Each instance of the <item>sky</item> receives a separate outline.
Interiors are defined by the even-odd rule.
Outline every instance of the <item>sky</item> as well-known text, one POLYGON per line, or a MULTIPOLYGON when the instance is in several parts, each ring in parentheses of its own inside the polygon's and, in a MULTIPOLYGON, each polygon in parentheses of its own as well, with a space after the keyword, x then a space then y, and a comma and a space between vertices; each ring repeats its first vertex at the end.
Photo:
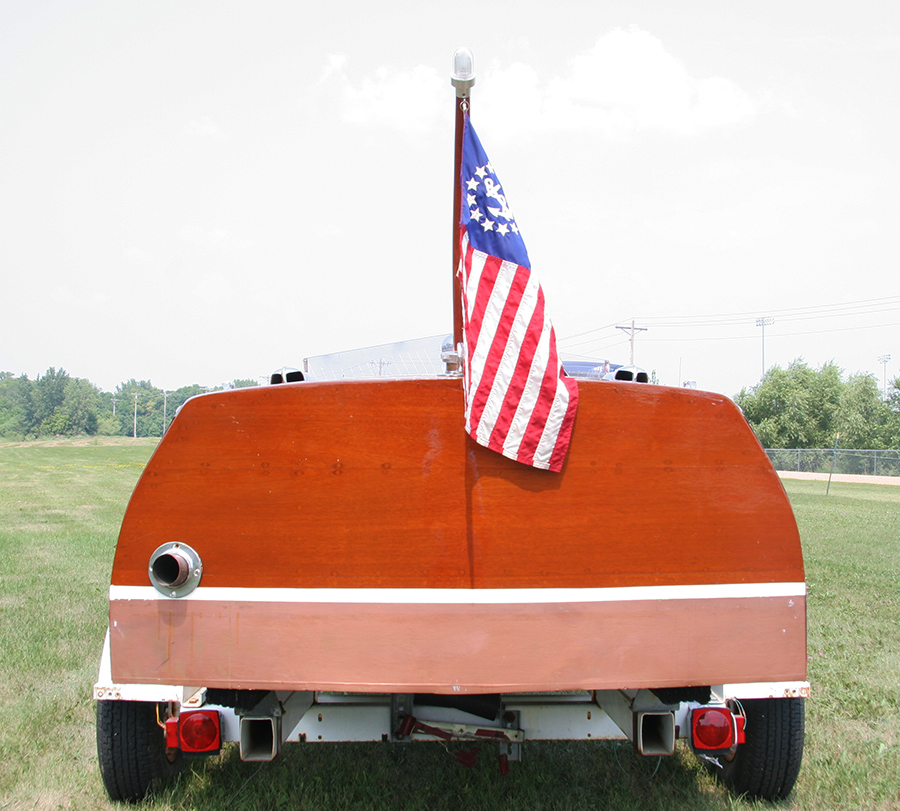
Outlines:
POLYGON ((687 382, 731 396, 758 383, 764 368, 801 358, 815 368, 832 360, 845 371, 890 379, 900 373, 900 9, 895 0, 863 2, 564 2, 244 2, 77 0, 1 0, 0 5, 0 370, 37 377, 53 366, 108 390, 133 377, 166 389, 264 376, 313 356, 452 331, 453 149, 455 96, 449 80, 453 50, 467 45, 476 57, 471 116, 521 230, 565 359, 630 361, 629 326, 635 321, 634 361, 669 386, 687 382))

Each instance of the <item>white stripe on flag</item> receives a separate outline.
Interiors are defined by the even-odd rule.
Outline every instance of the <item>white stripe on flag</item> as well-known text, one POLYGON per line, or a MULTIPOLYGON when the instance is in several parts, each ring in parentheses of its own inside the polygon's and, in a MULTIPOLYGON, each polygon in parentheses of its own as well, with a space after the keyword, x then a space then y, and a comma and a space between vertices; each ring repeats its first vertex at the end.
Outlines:
POLYGON ((479 388, 487 365, 489 352, 499 324, 503 319, 505 303, 509 294, 509 290, 515 275, 516 265, 508 262, 502 262, 496 279, 485 307, 477 342, 472 355, 472 382, 473 392, 479 388))
POLYGON ((542 384, 549 355, 550 329, 545 318, 541 333, 528 374, 528 379, 519 402, 504 449, 517 454, 542 389, 542 384))
MULTIPOLYGON (((468 306, 467 309, 468 320, 471 320, 473 312, 477 299, 476 295, 487 257, 485 253, 475 250, 472 254, 471 264, 468 276, 464 275, 464 280, 466 284, 465 291, 468 306)), ((466 234, 464 249, 468 250, 468 238, 466 234)), ((462 261, 465 262, 465 252, 462 261)))
POLYGON ((534 456, 534 466, 544 469, 548 468, 557 444, 558 436, 569 405, 569 393, 564 385, 558 384, 556 388, 556 394, 545 424, 543 432, 534 456))
POLYGON ((479 441, 488 442, 501 414, 510 407, 507 401, 507 394, 513 379, 520 356, 518 351, 526 337, 531 319, 538 300, 538 286, 532 283, 532 277, 530 273, 505 346, 479 428, 479 441))

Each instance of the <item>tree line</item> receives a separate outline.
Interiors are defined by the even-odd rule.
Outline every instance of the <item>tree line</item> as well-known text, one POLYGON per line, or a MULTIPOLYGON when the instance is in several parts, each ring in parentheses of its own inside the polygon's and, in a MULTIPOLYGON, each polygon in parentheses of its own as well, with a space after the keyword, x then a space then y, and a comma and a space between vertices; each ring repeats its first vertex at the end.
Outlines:
MULTIPOLYGON (((132 379, 119 384, 113 392, 102 391, 89 380, 70 376, 64 369, 52 367, 32 381, 27 375, 15 376, 9 372, 0 372, 0 437, 7 439, 26 439, 51 436, 97 435, 150 437, 163 435, 164 425, 170 424, 177 410, 188 398, 206 392, 224 388, 209 389, 196 384, 182 387, 174 391, 165 391, 156 387, 149 381, 132 379)), ((255 380, 238 379, 227 385, 235 388, 258 385, 255 380)))
MULTIPOLYGON (((845 379, 843 371, 832 361, 815 370, 798 358, 784 369, 774 365, 756 386, 742 389, 734 398, 765 448, 830 448, 839 432, 841 447, 863 449, 900 449, 900 377, 894 378, 884 397, 873 374, 853 374, 845 379)), ((150 381, 132 379, 119 384, 113 392, 104 392, 88 380, 70 376, 64 369, 51 368, 35 379, 0 371, 0 438, 23 439, 61 435, 161 436, 177 410, 188 398, 212 390, 195 384, 167 392, 152 385, 150 381)), ((228 387, 256 386, 252 379, 235 379, 228 387)))
POLYGON ((839 432, 841 448, 868 449, 900 449, 900 376, 890 381, 887 392, 883 393, 874 375, 858 373, 845 378, 842 370, 832 361, 815 370, 798 357, 784 369, 778 366, 771 367, 757 386, 743 389, 735 399, 764 448, 832 448, 839 432))

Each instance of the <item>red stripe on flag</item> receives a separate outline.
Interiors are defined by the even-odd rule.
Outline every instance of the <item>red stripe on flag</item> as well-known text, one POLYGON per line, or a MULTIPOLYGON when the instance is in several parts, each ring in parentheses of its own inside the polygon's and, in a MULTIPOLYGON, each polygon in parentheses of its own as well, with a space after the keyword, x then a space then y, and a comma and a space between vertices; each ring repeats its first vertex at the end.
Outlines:
POLYGON ((542 290, 537 288, 537 302, 528 325, 520 347, 514 371, 504 401, 504 406, 495 424, 489 443, 491 449, 502 453, 507 438, 519 404, 526 386, 539 342, 544 318, 544 298, 542 290))
MULTIPOLYGON (((498 374, 502 367, 507 354, 510 334, 515 324, 517 312, 528 281, 529 271, 517 266, 502 306, 502 313, 499 317, 493 336, 485 335, 479 339, 486 342, 490 337, 490 345, 485 360, 485 367, 472 400, 472 429, 474 430, 476 422, 480 424, 484 409, 491 395, 498 374)), ((508 409, 508 394, 499 410, 501 414, 508 409)))
MULTIPOLYGON (((466 334, 471 346, 475 346, 479 338, 487 306, 503 260, 488 255, 480 277, 478 287, 474 295, 474 304, 472 308, 471 316, 467 316, 468 308, 464 312, 464 318, 467 318, 466 334)), ((473 256, 475 252, 470 243, 465 256, 465 271, 463 279, 463 291, 467 290, 467 284, 472 271, 473 256)), ((466 303, 468 307, 468 299, 466 303)))
MULTIPOLYGON (((555 334, 551 326, 550 342, 549 347, 550 351, 539 395, 533 409, 529 423, 519 449, 519 461, 528 464, 533 464, 536 451, 547 427, 547 422, 560 385, 564 385, 567 381, 561 378, 561 374, 555 339, 555 334)), ((558 431, 554 447, 559 448, 559 436, 558 431)), ((567 448, 568 438, 567 436, 563 446, 567 448)), ((570 391, 567 385, 566 390, 570 391)))

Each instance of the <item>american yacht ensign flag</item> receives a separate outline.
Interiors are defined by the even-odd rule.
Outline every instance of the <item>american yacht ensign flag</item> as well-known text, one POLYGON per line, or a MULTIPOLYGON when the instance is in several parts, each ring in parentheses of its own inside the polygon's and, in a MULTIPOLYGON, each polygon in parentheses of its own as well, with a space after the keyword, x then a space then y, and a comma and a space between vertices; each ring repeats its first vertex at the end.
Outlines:
POLYGON ((553 327, 545 312, 544 294, 531 269, 527 251, 501 185, 466 114, 461 165, 460 250, 459 274, 462 299, 466 430, 479 444, 527 465, 556 472, 561 471, 571 437, 578 400, 577 382, 566 376, 559 359, 553 327))

